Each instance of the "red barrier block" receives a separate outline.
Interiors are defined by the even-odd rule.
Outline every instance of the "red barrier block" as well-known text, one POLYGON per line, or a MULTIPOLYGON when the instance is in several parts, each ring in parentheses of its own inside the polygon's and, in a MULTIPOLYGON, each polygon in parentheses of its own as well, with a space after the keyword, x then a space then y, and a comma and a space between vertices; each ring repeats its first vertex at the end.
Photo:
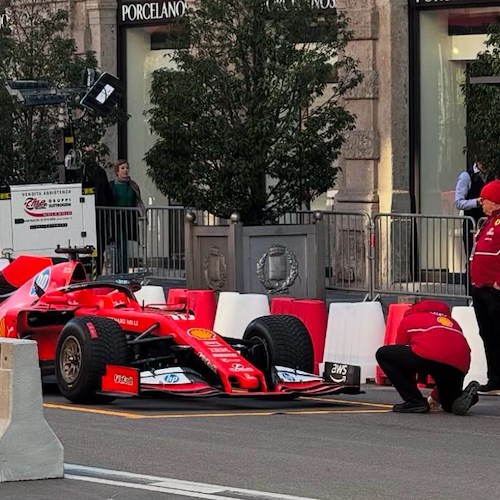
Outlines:
MULTIPOLYGON (((390 304, 386 324, 386 331, 384 341, 384 345, 389 345, 398 344, 400 340, 397 335, 398 329, 406 311, 411 307, 411 304, 390 304)), ((390 382, 378 364, 376 370, 376 384, 381 385, 390 385, 390 382)), ((417 384, 419 388, 431 388, 435 386, 434 380, 429 375, 426 382, 423 380, 419 380, 417 384)))
POLYGON ((300 300, 294 300, 291 304, 291 310, 290 314, 297 317, 302 320, 309 332, 312 340, 314 352, 314 373, 319 375, 319 365, 323 360, 327 323, 327 314, 325 302, 321 300, 309 299, 302 299, 300 300))
POLYGON ((167 304, 182 304, 186 303, 187 299, 186 293, 190 290, 186 289, 176 289, 172 288, 174 289, 169 289, 167 297, 167 304))
POLYGON ((292 304, 295 300, 294 298, 290 297, 273 297, 271 301, 270 312, 272 314, 291 314, 292 304))
POLYGON ((216 312, 217 304, 215 293, 213 290, 188 290, 186 294, 187 298, 187 305, 188 309, 193 311, 196 319, 196 326, 213 330, 216 312))
MULTIPOLYGON (((392 345, 398 343, 397 332, 400 324, 405 312, 411 307, 411 304, 390 304, 389 307, 386 323, 386 328, 384 340, 384 345, 392 345)), ((381 385, 389 385, 390 383, 381 368, 377 364, 376 371, 376 384, 381 385)))

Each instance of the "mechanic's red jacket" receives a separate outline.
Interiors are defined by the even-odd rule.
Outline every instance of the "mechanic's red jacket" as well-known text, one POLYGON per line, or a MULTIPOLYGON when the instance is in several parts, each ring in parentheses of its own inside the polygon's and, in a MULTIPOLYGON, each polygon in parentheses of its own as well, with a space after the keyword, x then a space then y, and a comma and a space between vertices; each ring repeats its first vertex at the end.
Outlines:
POLYGON ((453 366, 464 373, 468 372, 470 365, 470 348, 457 322, 450 317, 437 312, 421 311, 413 312, 411 307, 405 314, 400 324, 397 335, 398 344, 409 345, 413 352, 421 357, 453 366))
POLYGON ((477 287, 491 287, 496 282, 500 284, 500 211, 497 211, 489 217, 485 223, 478 232, 476 236, 476 240, 474 249, 470 258, 470 271, 472 284, 477 287))

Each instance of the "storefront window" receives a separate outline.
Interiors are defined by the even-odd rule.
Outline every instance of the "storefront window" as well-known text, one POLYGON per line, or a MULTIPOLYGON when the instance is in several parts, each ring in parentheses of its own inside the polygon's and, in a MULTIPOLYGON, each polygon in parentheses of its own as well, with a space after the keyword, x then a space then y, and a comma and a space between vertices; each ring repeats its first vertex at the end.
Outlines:
POLYGON ((471 8, 424 10, 419 13, 420 67, 420 212, 426 214, 458 215, 453 205, 455 183, 460 172, 465 170, 469 161, 467 154, 466 119, 467 114, 460 86, 464 82, 466 65, 477 57, 477 53, 486 50, 485 44, 487 26, 500 16, 500 7, 471 8))
POLYGON ((128 151, 128 159, 132 168, 131 174, 141 187, 146 204, 165 205, 168 201, 164 196, 160 194, 152 181, 146 174, 147 167, 144 159, 145 153, 155 144, 155 138, 148 125, 148 118, 145 112, 151 107, 150 100, 150 92, 152 75, 155 70, 162 68, 175 68, 172 57, 174 51, 178 46, 186 43, 187 38, 178 28, 178 24, 168 24, 161 26, 135 27, 126 29, 126 54, 127 110, 130 117, 127 123, 128 151))
MULTIPOLYGON (((475 146, 468 143, 466 131, 467 113, 461 88, 464 82, 467 64, 476 59, 478 53, 486 50, 487 27, 500 16, 500 7, 486 7, 421 10, 418 15, 419 34, 419 106, 415 112, 420 112, 419 191, 419 211, 423 214, 450 216, 460 216, 454 205, 455 187, 458 175, 473 161, 469 152, 475 146)), ((464 261, 461 226, 450 222, 448 231, 442 231, 442 226, 432 225, 420 231, 420 264, 422 269, 445 269, 459 273, 464 272, 464 261)))

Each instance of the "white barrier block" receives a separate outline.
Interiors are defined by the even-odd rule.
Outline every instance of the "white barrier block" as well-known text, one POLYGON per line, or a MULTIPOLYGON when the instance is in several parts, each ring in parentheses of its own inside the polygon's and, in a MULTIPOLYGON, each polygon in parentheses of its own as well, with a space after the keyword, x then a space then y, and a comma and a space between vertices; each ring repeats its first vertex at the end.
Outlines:
POLYGON ((487 383, 487 365, 483 341, 479 335, 479 330, 473 307, 463 306, 456 306, 452 308, 452 318, 456 320, 462 328, 464 335, 468 342, 471 349, 471 364, 470 369, 464 380, 464 385, 468 384, 470 381, 475 380, 482 384, 487 383))
POLYGON ((144 303, 144 306, 166 306, 166 298, 164 290, 162 286, 154 285, 148 285, 146 286, 142 286, 140 290, 136 291, 134 294, 138 303, 142 306, 144 303))
POLYGON ((331 303, 329 308, 324 355, 324 361, 337 362, 361 366, 361 383, 375 378, 377 362, 375 356, 376 350, 384 344, 385 330, 385 320, 380 302, 362 302, 360 303, 331 303))
POLYGON ((40 371, 37 352, 36 341, 0 338, 0 482, 57 478, 63 477, 63 447, 59 440, 45 420, 43 409, 40 371))
POLYGON ((258 317, 270 314, 269 298, 263 294, 240 294, 237 292, 220 292, 214 325, 214 331, 223 336, 240 339, 242 339, 245 329, 252 320, 258 317))
POLYGON ((239 311, 236 312, 235 330, 233 335, 230 335, 234 338, 242 339, 246 328, 251 321, 258 317, 270 315, 270 308, 268 296, 264 294, 258 294, 247 293, 243 294, 240 294, 240 300, 239 311))
POLYGON ((223 336, 232 337, 232 333, 235 329, 236 317, 238 313, 240 301, 239 300, 240 292, 220 292, 219 294, 214 323, 214 331, 223 336))

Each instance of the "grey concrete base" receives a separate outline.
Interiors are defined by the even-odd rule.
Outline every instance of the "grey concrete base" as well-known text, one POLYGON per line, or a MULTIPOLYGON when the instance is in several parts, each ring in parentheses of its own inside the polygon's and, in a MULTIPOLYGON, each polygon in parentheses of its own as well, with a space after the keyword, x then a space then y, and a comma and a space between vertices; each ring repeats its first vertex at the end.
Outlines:
POLYGON ((63 446, 46 421, 43 412, 41 381, 36 341, 0 338, 0 482, 57 478, 64 477, 63 465, 64 461, 63 446))

